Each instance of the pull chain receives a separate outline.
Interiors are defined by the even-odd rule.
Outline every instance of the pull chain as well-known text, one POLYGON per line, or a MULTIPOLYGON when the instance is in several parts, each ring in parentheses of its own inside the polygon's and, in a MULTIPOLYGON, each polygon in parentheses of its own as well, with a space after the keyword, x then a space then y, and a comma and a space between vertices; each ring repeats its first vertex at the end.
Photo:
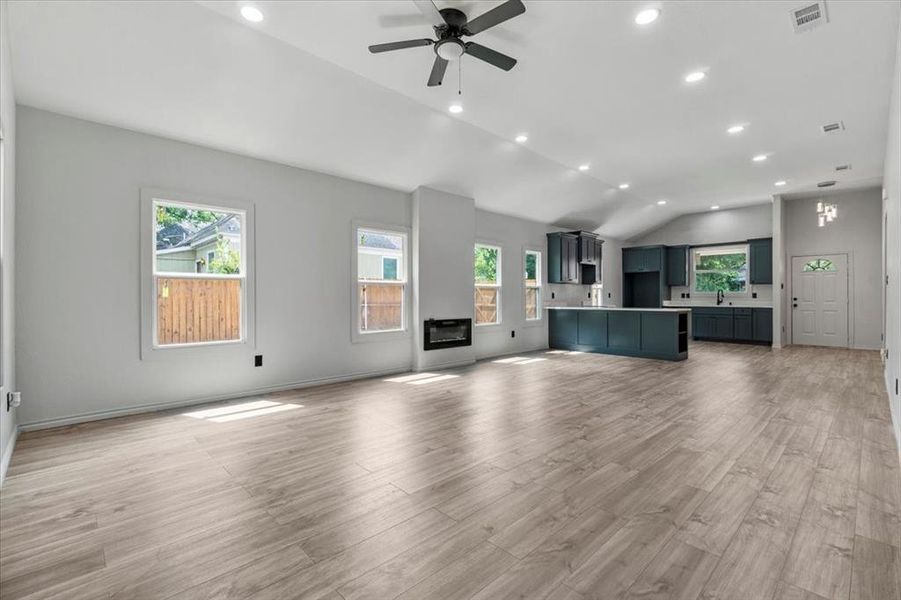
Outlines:
POLYGON ((458 61, 458 95, 462 97, 462 55, 458 61))

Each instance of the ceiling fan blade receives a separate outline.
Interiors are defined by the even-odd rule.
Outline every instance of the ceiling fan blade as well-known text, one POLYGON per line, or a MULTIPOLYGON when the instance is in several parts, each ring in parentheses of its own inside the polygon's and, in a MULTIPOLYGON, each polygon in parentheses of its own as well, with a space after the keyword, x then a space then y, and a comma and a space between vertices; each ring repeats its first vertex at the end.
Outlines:
POLYGON ((508 1, 493 9, 468 22, 465 27, 465 32, 469 35, 474 35, 506 21, 525 12, 526 9, 521 0, 508 0, 508 1))
POLYGON ((517 60, 513 58, 489 48, 473 42, 465 43, 466 53, 506 71, 510 70, 516 65, 517 60))
POLYGON ((440 27, 446 25, 446 22, 432 0, 413 0, 417 7, 428 22, 435 27, 440 27))
POLYGON ((415 40, 410 40, 379 44, 369 46, 369 51, 372 53, 376 53, 430 45, 434 43, 431 39, 417 39, 415 40))
POLYGON ((445 72, 449 62, 439 56, 436 56, 430 76, 427 84, 429 87, 440 86, 442 83, 445 72))

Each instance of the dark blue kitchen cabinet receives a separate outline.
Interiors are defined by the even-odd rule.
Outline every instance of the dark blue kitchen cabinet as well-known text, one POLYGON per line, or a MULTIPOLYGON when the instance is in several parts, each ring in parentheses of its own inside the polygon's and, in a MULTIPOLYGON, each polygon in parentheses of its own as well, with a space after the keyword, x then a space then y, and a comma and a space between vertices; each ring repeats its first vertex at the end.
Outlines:
POLYGON ((553 284, 570 283, 579 283, 581 271, 579 260, 579 236, 569 233, 547 233, 548 282, 553 284))
MULTIPOLYGON (((585 346, 603 347, 607 345, 608 341, 608 312, 604 311, 582 311, 578 313, 579 323, 577 338, 578 344, 585 346)), ((574 311, 562 311, 563 312, 576 312, 574 311)), ((554 313, 560 311, 548 311, 554 313)))
POLYGON ((658 272, 663 269, 664 259, 664 246, 649 246, 645 247, 624 248, 622 251, 623 261, 623 269, 624 273, 654 272, 658 272))
POLYGON ((549 345, 552 347, 561 347, 562 345, 575 343, 578 339, 578 311, 549 310, 549 345))
POLYGON ((608 335, 608 346, 613 349, 628 350, 637 350, 640 348, 641 336, 641 317, 642 313, 637 312, 617 311, 619 312, 608 312, 608 319, 607 327, 608 335))
POLYGON ((749 239, 749 282, 752 284, 772 284, 772 263, 773 257, 772 238, 749 239))
POLYGON ((752 335, 753 341, 771 343, 773 336, 773 312, 771 308, 754 308, 752 316, 752 335))
POLYGON ((671 246, 666 248, 667 273, 666 275, 667 285, 672 286, 688 286, 688 262, 689 246, 671 246))
POLYGON ((692 309, 692 336, 696 339, 703 339, 732 342, 743 342, 772 343, 772 308, 759 308, 720 306, 718 307, 697 307, 692 309))

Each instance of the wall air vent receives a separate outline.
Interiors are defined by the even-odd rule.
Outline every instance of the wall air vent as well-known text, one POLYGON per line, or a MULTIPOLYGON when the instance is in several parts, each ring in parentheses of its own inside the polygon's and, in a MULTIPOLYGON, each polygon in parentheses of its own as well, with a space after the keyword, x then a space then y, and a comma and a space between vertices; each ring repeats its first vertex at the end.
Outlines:
POLYGON ((826 134, 835 133, 842 131, 846 128, 845 127, 842 121, 836 121, 838 122, 829 123, 821 126, 822 132, 826 134))
POLYGON ((837 182, 833 180, 834 181, 827 181, 819 182, 817 185, 818 188, 825 188, 835 186, 837 182))
POLYGON ((849 164, 842 164, 844 165, 839 165, 835 167, 835 171, 839 172, 843 171, 847 171, 851 170, 852 166, 849 164))
POLYGON ((824 1, 819 1, 798 8, 791 11, 792 21, 795 33, 799 33, 810 30, 828 22, 825 3, 824 1))

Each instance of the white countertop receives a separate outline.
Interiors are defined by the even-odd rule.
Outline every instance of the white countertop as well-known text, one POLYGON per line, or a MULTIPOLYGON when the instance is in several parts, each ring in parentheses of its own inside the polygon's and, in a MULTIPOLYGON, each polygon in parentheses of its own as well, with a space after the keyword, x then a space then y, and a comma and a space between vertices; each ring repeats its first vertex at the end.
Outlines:
POLYGON ((772 303, 764 301, 743 300, 727 301, 719 305, 714 302, 702 302, 687 300, 672 300, 663 302, 665 307, 680 308, 772 308, 772 303))
POLYGON ((544 308, 548 310, 593 310, 616 311, 660 312, 669 312, 678 313, 690 311, 690 307, 680 308, 681 307, 657 308, 632 308, 603 306, 545 306, 544 308))

